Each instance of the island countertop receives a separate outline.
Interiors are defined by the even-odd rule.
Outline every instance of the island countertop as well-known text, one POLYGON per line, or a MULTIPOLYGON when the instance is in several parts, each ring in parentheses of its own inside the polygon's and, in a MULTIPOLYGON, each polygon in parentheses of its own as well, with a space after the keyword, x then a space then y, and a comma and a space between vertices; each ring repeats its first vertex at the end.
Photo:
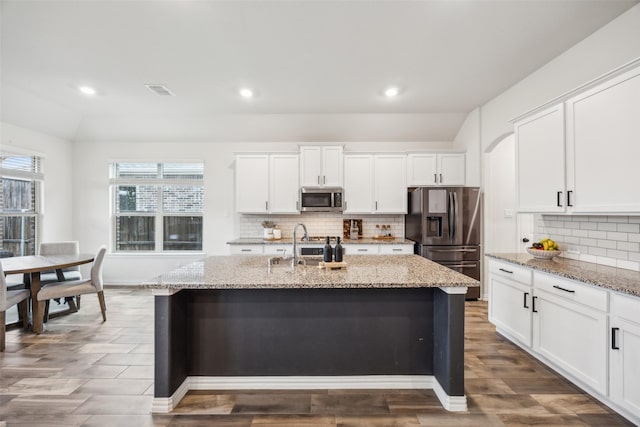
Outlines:
POLYGON ((232 256, 212 256, 171 271, 145 283, 144 286, 154 289, 241 289, 368 288, 414 288, 437 287, 469 287, 480 286, 478 281, 417 255, 380 255, 376 256, 356 255, 343 257, 348 267, 344 270, 327 270, 314 266, 298 265, 293 271, 290 266, 290 260, 283 260, 268 272, 267 266, 268 256, 230 255, 232 256))

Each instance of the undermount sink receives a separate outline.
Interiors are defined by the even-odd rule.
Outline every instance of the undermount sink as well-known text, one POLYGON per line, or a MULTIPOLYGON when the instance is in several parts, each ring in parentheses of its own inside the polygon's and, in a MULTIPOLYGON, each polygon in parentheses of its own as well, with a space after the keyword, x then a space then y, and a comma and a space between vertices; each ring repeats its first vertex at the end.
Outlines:
POLYGON ((300 258, 303 260, 304 260, 304 264, 308 266, 318 266, 323 260, 323 258, 319 257, 304 257, 304 256, 300 258))

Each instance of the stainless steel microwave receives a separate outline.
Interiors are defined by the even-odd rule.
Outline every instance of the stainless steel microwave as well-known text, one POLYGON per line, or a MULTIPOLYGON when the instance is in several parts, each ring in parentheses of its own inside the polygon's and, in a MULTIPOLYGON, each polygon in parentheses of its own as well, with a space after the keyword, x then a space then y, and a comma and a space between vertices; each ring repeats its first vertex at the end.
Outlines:
POLYGON ((338 187, 326 187, 322 188, 314 187, 301 187, 301 212, 343 212, 343 189, 338 187))

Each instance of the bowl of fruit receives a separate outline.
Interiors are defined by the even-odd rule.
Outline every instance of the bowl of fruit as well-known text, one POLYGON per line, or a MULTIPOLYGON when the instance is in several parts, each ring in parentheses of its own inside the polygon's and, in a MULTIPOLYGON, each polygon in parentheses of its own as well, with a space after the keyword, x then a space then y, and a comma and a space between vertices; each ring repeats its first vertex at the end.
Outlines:
POLYGON ((540 259, 545 259, 550 260, 554 257, 560 255, 561 251, 558 250, 558 244, 551 239, 545 238, 539 242, 533 243, 531 247, 526 248, 527 252, 535 258, 540 259))

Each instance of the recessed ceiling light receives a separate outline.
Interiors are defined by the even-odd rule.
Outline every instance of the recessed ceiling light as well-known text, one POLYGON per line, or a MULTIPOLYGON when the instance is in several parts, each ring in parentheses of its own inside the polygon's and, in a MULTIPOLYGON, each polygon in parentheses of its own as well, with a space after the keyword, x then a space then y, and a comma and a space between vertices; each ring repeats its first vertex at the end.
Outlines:
POLYGON ((78 88, 81 93, 88 96, 92 96, 96 94, 96 90, 93 88, 89 86, 81 86, 78 88))
POLYGON ((387 87, 389 88, 385 89, 384 93, 386 97, 391 98, 396 97, 399 93, 399 88, 397 87, 387 87))
POLYGON ((239 91, 240 96, 241 96, 246 99, 249 99, 253 97, 254 95, 253 91, 251 89, 247 88, 241 88, 239 91))

